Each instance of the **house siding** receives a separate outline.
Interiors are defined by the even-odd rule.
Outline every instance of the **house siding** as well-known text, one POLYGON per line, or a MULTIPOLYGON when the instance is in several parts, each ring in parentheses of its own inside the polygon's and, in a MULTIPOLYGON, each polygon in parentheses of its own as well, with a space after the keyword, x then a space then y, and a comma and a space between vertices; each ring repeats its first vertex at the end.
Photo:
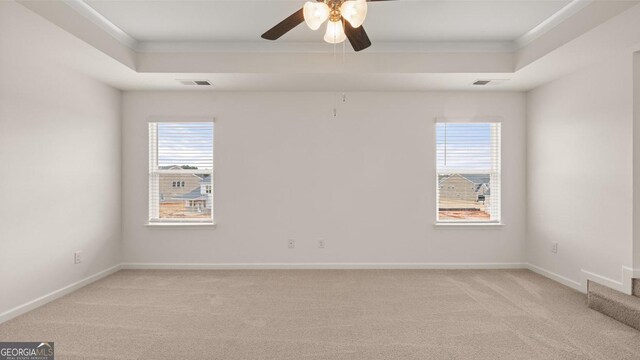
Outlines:
POLYGON ((187 194, 195 189, 200 187, 201 178, 193 174, 162 174, 159 179, 160 193, 164 199, 170 199, 176 196, 181 195, 187 194), (172 183, 177 181, 185 183, 184 187, 174 187, 172 183))
POLYGON ((468 201, 477 201, 478 195, 476 191, 476 185, 471 181, 457 174, 455 174, 443 179, 440 183, 439 188, 440 198, 454 199, 468 201))

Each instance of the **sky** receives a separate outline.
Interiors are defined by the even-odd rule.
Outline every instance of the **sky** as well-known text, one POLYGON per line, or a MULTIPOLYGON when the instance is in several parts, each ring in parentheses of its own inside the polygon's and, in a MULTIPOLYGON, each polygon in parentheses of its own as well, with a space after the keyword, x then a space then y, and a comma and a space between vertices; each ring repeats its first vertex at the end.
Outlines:
POLYGON ((160 167, 175 165, 187 165, 194 166, 200 169, 213 169, 213 132, 214 130, 212 122, 195 122, 191 123, 183 122, 177 123, 157 122, 158 136, 158 162, 160 167))
POLYGON ((439 172, 469 173, 472 172, 491 172, 493 154, 499 149, 494 149, 492 145, 492 127, 501 125, 493 123, 436 123, 436 132, 437 166, 439 172))

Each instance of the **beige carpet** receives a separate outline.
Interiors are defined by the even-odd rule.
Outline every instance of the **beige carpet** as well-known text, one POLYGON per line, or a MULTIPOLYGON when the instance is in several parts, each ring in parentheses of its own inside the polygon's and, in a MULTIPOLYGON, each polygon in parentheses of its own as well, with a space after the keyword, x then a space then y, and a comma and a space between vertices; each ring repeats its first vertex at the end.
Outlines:
POLYGON ((593 309, 613 318, 640 331, 640 298, 625 294, 594 282, 588 281, 588 288, 587 303, 589 308, 593 309))
POLYGON ((0 341, 55 341, 56 359, 401 359, 640 359, 640 332, 586 307, 586 296, 526 270, 455 271, 403 270, 292 270, 286 271, 122 271, 34 311, 0 325, 0 341))

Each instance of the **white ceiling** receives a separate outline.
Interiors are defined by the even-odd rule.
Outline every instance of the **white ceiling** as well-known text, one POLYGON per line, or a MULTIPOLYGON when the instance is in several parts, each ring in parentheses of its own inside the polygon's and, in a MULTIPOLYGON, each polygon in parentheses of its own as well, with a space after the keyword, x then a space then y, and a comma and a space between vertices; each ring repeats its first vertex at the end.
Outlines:
MULTIPOLYGON (((361 53, 347 53, 341 66, 332 52, 317 50, 302 45, 324 44, 319 38, 311 42, 288 42, 290 51, 267 51, 280 42, 256 41, 232 36, 251 36, 261 25, 242 23, 225 41, 213 40, 208 44, 245 44, 230 50, 243 49, 243 51, 215 51, 196 47, 184 50, 174 45, 193 40, 167 42, 163 48, 169 51, 141 51, 129 46, 101 17, 86 11, 87 4, 81 0, 29 1, 19 3, 33 12, 29 22, 17 20, 9 26, 17 31, 31 34, 30 48, 39 50, 38 56, 57 62, 120 89, 129 90, 296 91, 414 91, 437 90, 524 91, 616 54, 640 50, 640 0, 611 1, 575 0, 561 10, 534 30, 512 30, 510 37, 520 37, 522 31, 528 31, 526 44, 514 50, 492 51, 463 47, 454 51, 431 48, 421 52, 418 42, 405 41, 409 45, 397 51, 375 51, 376 44, 361 53), (210 88, 182 86, 176 79, 209 79, 216 85, 210 88), (471 83, 479 79, 510 79, 498 86, 476 87, 471 83), (249 24, 254 30, 242 29, 249 24)), ((562 7, 566 2, 546 1, 527 2, 507 0, 503 3, 482 0, 462 2, 433 2, 400 0, 396 2, 371 4, 371 8, 439 6, 449 9, 464 5, 489 9, 495 6, 506 8, 512 4, 537 7, 538 11, 549 6, 562 7)), ((235 1, 198 2, 196 7, 203 14, 208 7, 224 6, 228 8, 250 4, 263 6, 269 3, 284 7, 296 6, 304 1, 235 1)), ((149 6, 166 11, 167 5, 184 6, 171 2, 131 0, 116 6, 149 6)), ((472 33, 463 25, 457 27, 440 20, 440 30, 447 30, 450 37, 445 41, 453 41, 455 31, 472 33)), ((416 16, 410 11, 389 17, 399 23, 416 16)), ((162 36, 142 38, 148 44, 162 45, 162 36)), ((475 21, 476 30, 496 31, 493 23, 483 28, 482 21, 475 21)), ((92 1, 90 5, 112 7, 111 2, 103 4, 92 1)), ((301 25, 298 30, 306 34, 316 35, 301 25)), ((522 21, 512 20, 509 26, 522 25, 522 21)), ((185 25, 181 31, 192 32, 191 26, 185 25)), ((480 44, 484 41, 467 42, 467 44, 480 44)), ((125 15, 137 18, 134 12, 125 15)), ((419 41, 430 42, 426 36, 419 41)), ((495 37, 493 41, 508 39, 495 37)), ((194 4, 187 1, 186 8, 194 4)), ((448 12, 438 12, 444 17, 448 12)))
MULTIPOLYGON (((400 0, 394 1, 370 3, 368 16, 365 25, 371 39, 376 42, 508 42, 516 40, 556 13, 568 4, 570 0, 550 0, 536 1, 514 0, 492 1, 478 0, 464 1, 400 0)), ((127 34, 139 42, 245 42, 258 41, 262 33, 304 5, 304 0, 194 0, 171 1, 146 0, 140 1, 86 0, 87 4, 127 34)), ((302 24, 279 40, 285 42, 319 41, 322 36, 321 31, 313 32, 302 24)))

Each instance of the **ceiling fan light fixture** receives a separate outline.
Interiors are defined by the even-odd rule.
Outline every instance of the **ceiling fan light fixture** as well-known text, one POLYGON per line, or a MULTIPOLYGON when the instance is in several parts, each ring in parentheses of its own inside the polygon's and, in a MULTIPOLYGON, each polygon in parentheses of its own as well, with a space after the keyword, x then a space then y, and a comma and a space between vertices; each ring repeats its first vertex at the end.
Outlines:
POLYGON ((323 39, 328 43, 333 44, 341 43, 346 40, 346 35, 343 28, 342 21, 329 21, 327 25, 327 29, 323 39))
POLYGON ((353 28, 357 28, 362 25, 366 17, 367 13, 367 4, 366 0, 348 0, 343 3, 340 7, 340 11, 345 20, 349 22, 353 28))
POLYGON ((329 16, 330 12, 330 8, 326 3, 322 2, 309 1, 304 4, 303 10, 303 14, 305 22, 309 28, 316 31, 329 16))

